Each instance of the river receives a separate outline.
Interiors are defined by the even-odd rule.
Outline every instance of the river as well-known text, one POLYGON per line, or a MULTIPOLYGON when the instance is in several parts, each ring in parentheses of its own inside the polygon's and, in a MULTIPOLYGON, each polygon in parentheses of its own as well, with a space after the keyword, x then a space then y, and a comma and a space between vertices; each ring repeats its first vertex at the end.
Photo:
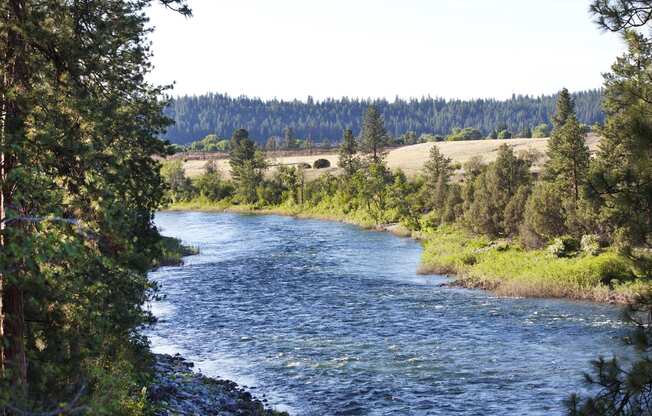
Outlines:
POLYGON ((333 222, 274 216, 254 216, 220 213, 166 212, 157 214, 156 221, 163 233, 200 247, 201 254, 187 258, 184 266, 162 268, 150 274, 160 285, 164 299, 151 305, 160 322, 146 331, 156 352, 179 353, 194 361, 204 374, 231 379, 249 387, 255 396, 268 399, 272 406, 299 415, 547 415, 564 413, 563 401, 570 392, 583 389, 582 373, 589 369, 589 361, 599 354, 609 356, 625 351, 619 340, 627 329, 621 321, 618 307, 561 300, 499 298, 482 291, 442 287, 446 277, 416 275, 422 246, 413 240, 333 222))

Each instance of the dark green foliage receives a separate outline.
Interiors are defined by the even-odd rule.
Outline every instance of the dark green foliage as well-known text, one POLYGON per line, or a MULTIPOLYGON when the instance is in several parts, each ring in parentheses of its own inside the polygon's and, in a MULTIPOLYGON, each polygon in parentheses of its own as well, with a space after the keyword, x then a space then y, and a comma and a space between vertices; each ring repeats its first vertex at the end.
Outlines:
POLYGON ((208 161, 205 169, 205 173, 194 180, 194 191, 211 202, 216 202, 226 198, 230 197, 234 194, 235 190, 232 184, 222 179, 217 169, 214 165, 214 162, 208 161))
POLYGON ((619 233, 627 238, 631 244, 639 244, 652 241, 652 140, 652 82, 649 76, 649 69, 652 65, 652 43, 637 33, 629 32, 625 35, 628 46, 628 52, 612 66, 612 72, 605 76, 605 107, 608 117, 601 134, 603 138, 591 170, 590 183, 590 197, 599 207, 603 223, 613 233, 620 229, 619 233))
POLYGON ((652 1, 648 0, 594 0, 590 8, 591 12, 597 17, 596 21, 600 27, 606 30, 617 32, 638 27, 645 26, 652 17, 652 1))
POLYGON ((548 124, 543 123, 538 125, 533 129, 532 133, 532 137, 535 138, 544 138, 549 136, 550 134, 550 128, 548 124))
POLYGON ((524 214, 525 225, 528 227, 528 232, 532 232, 537 236, 537 240, 530 242, 529 246, 539 246, 556 236, 562 235, 567 232, 563 211, 561 195, 555 185, 547 182, 538 182, 534 187, 531 196, 527 202, 524 214))
POLYGON ((474 140, 478 140, 483 138, 481 131, 477 129, 469 127, 463 128, 465 129, 454 128, 452 132, 446 139, 448 141, 474 140))
POLYGON ((526 206, 531 190, 529 183, 528 183, 519 187, 516 193, 509 201, 505 208, 504 220, 503 224, 506 235, 513 236, 518 235, 520 228, 523 223, 526 206))
POLYGON ((508 130, 500 130, 497 135, 497 139, 501 139, 502 140, 507 139, 511 139, 512 137, 512 133, 508 130))
POLYGON ((571 257, 576 255, 580 247, 579 242, 571 236, 562 236, 554 239, 548 247, 547 249, 550 254, 555 257, 571 257))
POLYGON ((222 139, 213 134, 209 134, 201 140, 193 142, 186 147, 186 150, 193 151, 218 152, 225 152, 229 150, 229 140, 222 139))
POLYGON ((617 359, 607 359, 600 357, 593 362, 593 373, 585 376, 587 384, 592 388, 597 389, 596 393, 584 399, 575 394, 571 396, 568 402, 569 414, 575 416, 642 416, 652 414, 652 359, 649 354, 652 349, 652 328, 649 311, 652 310, 652 299, 649 294, 645 294, 627 308, 625 312, 626 318, 637 327, 631 336, 626 338, 626 342, 634 346, 642 356, 632 363, 623 362, 617 359))
MULTIPOLYGON (((407 132, 413 132, 417 136, 428 135, 432 138, 449 135, 455 127, 467 126, 480 130, 484 138, 502 122, 512 132, 520 131, 526 126, 535 126, 542 123, 550 124, 555 107, 556 96, 516 96, 504 101, 482 99, 469 101, 424 98, 417 100, 398 100, 391 102, 384 100, 333 99, 300 101, 263 100, 243 97, 235 98, 220 94, 209 94, 200 96, 185 96, 174 99, 165 113, 176 121, 175 125, 169 128, 165 136, 175 143, 185 144, 209 134, 227 138, 236 128, 245 127, 256 142, 262 145, 271 137, 283 137, 284 128, 291 127, 295 136, 301 138, 312 138, 319 147, 327 141, 338 141, 344 128, 351 128, 354 135, 359 135, 361 130, 361 118, 369 105, 374 105, 382 115, 391 136, 399 138, 407 132)), ((572 94, 576 104, 578 121, 590 125, 603 122, 600 91, 594 90, 572 94)))
POLYGON ((384 150, 388 143, 388 136, 384 126, 384 122, 382 117, 378 110, 375 106, 370 106, 365 114, 362 125, 362 129, 360 134, 359 147, 360 152, 365 155, 370 162, 378 165, 385 158, 385 152, 384 150))
MULTIPOLYGON (((468 196, 472 199, 465 214, 466 220, 475 231, 493 236, 506 235, 513 231, 514 225, 505 223, 505 215, 509 204, 521 187, 529 186, 531 182, 530 162, 525 159, 516 156, 507 144, 502 144, 499 149, 496 161, 488 165, 486 169, 472 181, 473 194, 468 196)), ((519 212, 520 208, 513 207, 509 214, 519 212)))
POLYGON ((571 96, 569 92, 566 88, 563 88, 557 96, 555 113, 552 118, 553 130, 561 128, 566 122, 570 116, 575 114, 574 104, 571 96))
POLYGON ((339 167, 343 169, 346 176, 349 177, 354 175, 360 167, 360 159, 356 156, 358 148, 356 140, 351 130, 349 129, 344 131, 343 139, 339 149, 339 161, 338 163, 339 167))
POLYGON ((398 139, 398 144, 407 145, 411 145, 419 143, 419 136, 413 131, 408 131, 400 136, 399 141, 398 139))
MULTIPOLYGON (((150 69, 146 9, 153 1, 63 1, 8 0, 0 2, 0 151, 3 164, 0 185, 0 285, 2 289, 0 320, 4 332, 0 344, 0 408, 8 404, 25 411, 10 414, 81 413, 53 411, 82 391, 78 404, 90 415, 144 414, 145 399, 140 392, 145 383, 147 352, 145 341, 136 330, 152 320, 144 305, 153 293, 154 286, 145 275, 161 254, 160 237, 151 219, 162 202, 165 190, 155 157, 165 157, 169 147, 157 138, 169 122, 162 115, 164 90, 144 83, 145 73, 150 69)), ((165 0, 166 5, 188 11, 183 1, 165 0)))
POLYGON ((424 185, 423 189, 424 195, 424 200, 430 209, 441 210, 444 206, 446 202, 448 189, 448 185, 452 171, 451 159, 442 154, 437 145, 433 145, 430 150, 429 158, 424 165, 423 174, 424 185))
POLYGON ((231 176, 235 184, 237 194, 239 201, 248 204, 252 204, 256 202, 258 197, 257 188, 262 180, 264 172, 267 168, 267 164, 261 151, 257 149, 255 144, 248 136, 248 132, 244 129, 237 129, 233 135, 230 144, 229 162, 231 169, 231 176))
POLYGON ((194 196, 194 189, 191 180, 185 176, 185 172, 183 167, 183 163, 179 160, 175 160, 173 161, 169 161, 164 163, 161 169, 161 174, 168 188, 168 194, 173 202, 188 200, 194 196))
POLYGON ((545 176, 551 181, 556 183, 560 192, 577 204, 580 198, 580 194, 586 183, 588 172, 590 157, 589 149, 585 141, 585 135, 582 131, 574 115, 570 114, 567 118, 566 122, 554 130, 548 144, 547 152, 548 160, 545 167, 545 176))
POLYGON ((320 169, 327 168, 331 166, 330 162, 326 159, 320 159, 322 158, 318 159, 314 162, 312 167, 315 169, 320 169))

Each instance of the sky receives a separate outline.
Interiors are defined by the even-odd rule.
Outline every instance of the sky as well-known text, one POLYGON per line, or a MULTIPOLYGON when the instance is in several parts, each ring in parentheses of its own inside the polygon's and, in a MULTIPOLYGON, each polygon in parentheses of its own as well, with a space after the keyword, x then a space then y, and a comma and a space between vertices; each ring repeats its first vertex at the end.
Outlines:
POLYGON ((553 93, 564 87, 576 91, 601 87, 603 74, 625 49, 619 35, 599 31, 588 11, 590 0, 189 0, 194 16, 187 19, 157 5, 147 11, 155 30, 152 36, 154 69, 148 79, 157 84, 175 83, 172 95, 200 94, 212 92, 265 98, 296 99, 336 97, 385 98, 427 96, 449 98, 507 98, 514 94, 540 95, 553 93))

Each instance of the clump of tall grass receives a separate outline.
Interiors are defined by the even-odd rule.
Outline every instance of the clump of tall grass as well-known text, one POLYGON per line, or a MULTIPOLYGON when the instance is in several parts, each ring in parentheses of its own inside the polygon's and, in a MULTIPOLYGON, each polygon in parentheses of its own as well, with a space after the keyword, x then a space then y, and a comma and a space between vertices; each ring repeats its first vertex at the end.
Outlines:
POLYGON ((650 284, 646 281, 638 278, 634 261, 614 251, 606 251, 596 255, 580 253, 573 257, 555 257, 546 250, 535 250, 527 251, 520 248, 518 244, 507 244, 503 242, 493 242, 485 237, 477 236, 458 228, 450 227, 431 231, 427 237, 420 272, 425 273, 456 274, 458 284, 468 287, 476 287, 493 290, 500 295, 531 297, 562 297, 603 301, 625 301, 650 288, 650 284))

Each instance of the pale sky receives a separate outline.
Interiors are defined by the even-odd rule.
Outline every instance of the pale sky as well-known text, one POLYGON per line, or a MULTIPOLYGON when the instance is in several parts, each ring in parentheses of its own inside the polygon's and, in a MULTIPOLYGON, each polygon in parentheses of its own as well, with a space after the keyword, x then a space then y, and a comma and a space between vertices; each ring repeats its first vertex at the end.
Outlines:
POLYGON ((588 12, 590 0, 189 0, 195 16, 189 20, 157 6, 150 10, 151 23, 157 28, 152 37, 155 68, 149 79, 158 84, 176 83, 172 95, 216 92, 265 98, 294 99, 337 97, 415 97, 428 96, 450 98, 508 98, 512 93, 536 95, 553 93, 564 87, 574 91, 601 87, 602 75, 625 49, 618 35, 599 31, 588 12))

